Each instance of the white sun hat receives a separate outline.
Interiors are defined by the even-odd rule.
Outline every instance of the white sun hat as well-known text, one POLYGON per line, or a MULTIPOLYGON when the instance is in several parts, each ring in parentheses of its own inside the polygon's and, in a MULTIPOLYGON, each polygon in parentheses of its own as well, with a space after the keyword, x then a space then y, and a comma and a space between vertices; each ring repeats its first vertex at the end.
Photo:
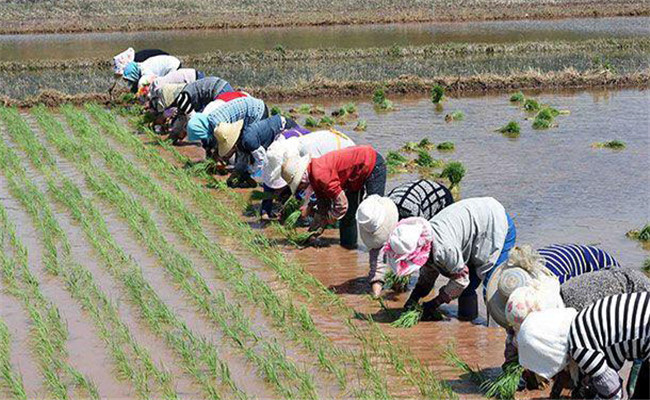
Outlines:
POLYGON ((281 176, 282 165, 284 161, 290 158, 299 157, 299 142, 297 138, 291 138, 284 140, 277 139, 268 147, 266 161, 263 167, 262 174, 262 179, 265 185, 272 189, 279 189, 285 187, 287 184, 281 176))
POLYGON ((379 196, 375 194, 368 197, 359 205, 356 215, 360 235, 361 239, 368 249, 377 249, 383 247, 398 222, 399 217, 397 208, 393 201, 388 198, 379 196))
POLYGON ((517 336, 519 364, 526 368, 547 379, 551 379, 565 368, 569 361, 568 346, 570 327, 577 314, 576 310, 572 308, 552 309, 532 313, 525 319, 517 336))
POLYGON ((311 156, 307 155, 302 157, 293 157, 288 159, 283 163, 281 172, 281 176, 284 181, 288 184, 290 188, 292 193, 295 194, 297 189, 308 166, 310 161, 310 157, 311 156))

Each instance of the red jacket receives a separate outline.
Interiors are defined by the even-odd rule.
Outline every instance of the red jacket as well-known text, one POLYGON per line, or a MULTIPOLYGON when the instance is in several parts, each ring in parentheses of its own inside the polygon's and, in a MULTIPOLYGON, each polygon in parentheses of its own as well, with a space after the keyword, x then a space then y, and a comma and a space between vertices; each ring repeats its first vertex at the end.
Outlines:
POLYGON ((375 166, 377 154, 375 150, 370 146, 355 146, 330 152, 321 157, 312 159, 308 167, 309 180, 317 197, 323 199, 334 199, 343 191, 355 192, 361 190, 364 184, 370 175, 375 166))

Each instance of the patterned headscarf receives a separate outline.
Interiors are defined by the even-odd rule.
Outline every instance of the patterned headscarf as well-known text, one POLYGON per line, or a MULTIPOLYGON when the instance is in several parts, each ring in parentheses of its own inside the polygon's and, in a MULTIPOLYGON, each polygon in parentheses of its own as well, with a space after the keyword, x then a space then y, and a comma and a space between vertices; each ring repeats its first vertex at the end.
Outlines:
POLYGON ((384 252, 387 257, 389 264, 398 276, 406 276, 420 269, 427 261, 431 252, 433 237, 433 231, 430 224, 426 219, 418 217, 411 217, 400 221, 390 235, 386 244, 383 249, 384 252))
POLYGON ((135 83, 136 82, 138 82, 141 76, 141 71, 139 65, 135 62, 129 62, 125 67, 123 76, 125 80, 135 83))
POLYGON ((134 61, 135 56, 135 52, 133 48, 128 48, 128 49, 114 57, 114 74, 122 75, 125 67, 128 63, 134 61))

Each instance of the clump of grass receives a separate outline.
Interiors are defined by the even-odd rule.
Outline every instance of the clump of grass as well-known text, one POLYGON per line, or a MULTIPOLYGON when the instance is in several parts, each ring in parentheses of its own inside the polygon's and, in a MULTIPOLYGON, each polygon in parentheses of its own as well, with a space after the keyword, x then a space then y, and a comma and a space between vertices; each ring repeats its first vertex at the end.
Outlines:
POLYGON ((433 148, 435 143, 431 142, 428 138, 424 138, 417 144, 417 148, 421 150, 429 150, 433 148))
POLYGON ((452 142, 447 141, 445 142, 440 143, 437 145, 437 149, 441 151, 451 151, 455 150, 455 144, 452 142))
POLYGON ((539 110, 539 111, 536 115, 532 127, 535 129, 547 129, 555 125, 553 123, 555 118, 561 113, 557 109, 550 107, 546 106, 539 110))
POLYGON ((418 166, 428 168, 432 168, 436 166, 436 162, 433 158, 426 150, 422 149, 421 148, 418 152, 418 156, 415 162, 418 166))
POLYGON ((408 160, 407 158, 398 152, 394 151, 388 151, 386 158, 386 162, 389 175, 390 174, 394 174, 406 171, 405 170, 405 167, 408 160))
POLYGON ((489 397, 501 400, 513 400, 515 396, 524 368, 516 362, 510 362, 504 366, 501 374, 493 380, 487 380, 480 386, 485 391, 485 395, 489 397))
POLYGON ((523 106, 524 110, 528 112, 535 112, 539 111, 541 107, 539 103, 534 99, 532 99, 528 98, 530 99, 525 99, 523 106))
POLYGON ((357 123, 355 127, 354 126, 354 131, 362 132, 367 130, 367 121, 362 119, 362 120, 357 121, 357 123))
POLYGON ((406 291, 410 278, 408 275, 404 276, 398 276, 393 270, 389 270, 384 278, 385 282, 383 286, 385 290, 386 289, 391 289, 397 292, 401 292, 406 291))
POLYGON ((417 305, 416 308, 406 311, 401 314, 399 318, 390 324, 392 327, 399 328, 410 328, 418 324, 422 315, 422 305, 417 305))
POLYGON ((650 272, 650 258, 646 258, 644 262, 643 269, 644 271, 649 272, 650 272))
POLYGON ((451 184, 450 189, 454 187, 460 183, 464 176, 466 172, 465 168, 461 162, 454 161, 447 164, 441 173, 439 177, 446 178, 449 180, 451 184))
POLYGON ((637 240, 645 242, 650 242, 650 223, 648 223, 640 230, 632 230, 626 233, 626 236, 635 240, 637 240))
POLYGON ((386 98, 385 91, 382 87, 375 90, 373 97, 373 102, 378 109, 386 111, 392 110, 394 107, 392 102, 386 98))
POLYGON ((460 121, 464 119, 464 113, 461 111, 454 111, 450 113, 445 115, 445 122, 447 122, 460 121))
POLYGON ((597 148, 605 148, 617 150, 621 150, 625 148, 626 144, 622 141, 618 140, 611 140, 613 141, 603 142, 597 142, 592 144, 592 147, 597 148))
POLYGON ((443 100, 445 91, 444 92, 444 88, 440 85, 435 85, 432 89, 431 95, 431 99, 432 103, 437 104, 438 104, 443 100))
POLYGON ((515 121, 510 121, 506 125, 496 130, 499 132, 505 134, 513 135, 517 135, 521 133, 520 132, 521 128, 519 123, 515 121))
POLYGON ((419 143, 415 142, 407 142, 402 146, 401 150, 405 152, 412 152, 417 151, 419 147, 419 143))
POLYGON ((319 121, 314 118, 315 117, 310 116, 306 118, 305 123, 305 127, 310 128, 315 128, 319 126, 319 121))
POLYGON ((524 101, 525 97, 523 93, 524 92, 518 91, 520 92, 513 93, 510 97, 510 102, 520 102, 524 101))
POLYGON ((322 117, 318 124, 319 127, 333 127, 336 121, 332 118, 327 116, 323 116, 325 117, 322 117))

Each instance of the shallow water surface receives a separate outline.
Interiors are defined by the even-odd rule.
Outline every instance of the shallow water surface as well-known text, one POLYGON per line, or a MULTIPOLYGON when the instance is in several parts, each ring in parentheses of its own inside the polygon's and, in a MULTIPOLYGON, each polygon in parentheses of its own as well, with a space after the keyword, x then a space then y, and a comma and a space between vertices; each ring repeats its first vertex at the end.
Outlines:
POLYGON ((109 58, 128 47, 137 49, 150 48, 161 48, 173 54, 184 55, 216 51, 241 51, 255 49, 274 49, 277 45, 298 49, 325 47, 353 48, 382 47, 394 44, 401 45, 420 45, 452 42, 511 43, 523 41, 562 40, 581 40, 603 38, 650 37, 650 17, 616 17, 555 20, 530 20, 453 23, 389 24, 377 25, 312 27, 268 28, 221 30, 173 31, 60 34, 0 35, 0 61, 16 61, 42 59, 62 59, 96 57, 109 58))
MULTIPOLYGON (((435 143, 451 140, 457 146, 454 152, 431 151, 433 157, 464 162, 467 173, 461 184, 461 197, 492 196, 499 200, 513 217, 517 226, 519 244, 528 243, 539 247, 555 243, 574 243, 595 244, 613 253, 624 265, 638 268, 650 254, 636 242, 625 237, 627 230, 638 229, 650 220, 650 96, 647 91, 633 90, 591 91, 534 95, 538 100, 571 113, 556 118, 559 127, 546 130, 533 130, 527 113, 509 102, 508 95, 447 99, 439 112, 428 99, 394 99, 398 111, 377 114, 369 103, 358 103, 360 117, 368 122, 367 133, 349 133, 360 144, 371 144, 384 154, 408 141, 417 141, 426 137, 435 143), (519 121, 523 130, 518 138, 508 138, 493 131, 511 120, 519 121), (592 148, 592 143, 614 139, 624 140, 628 147, 621 151, 592 148), (466 114, 463 121, 448 123, 444 121, 445 114, 458 109, 466 114)), ((388 189, 414 176, 398 175, 389 178, 388 189)), ((354 123, 339 128, 351 132, 354 123)))

